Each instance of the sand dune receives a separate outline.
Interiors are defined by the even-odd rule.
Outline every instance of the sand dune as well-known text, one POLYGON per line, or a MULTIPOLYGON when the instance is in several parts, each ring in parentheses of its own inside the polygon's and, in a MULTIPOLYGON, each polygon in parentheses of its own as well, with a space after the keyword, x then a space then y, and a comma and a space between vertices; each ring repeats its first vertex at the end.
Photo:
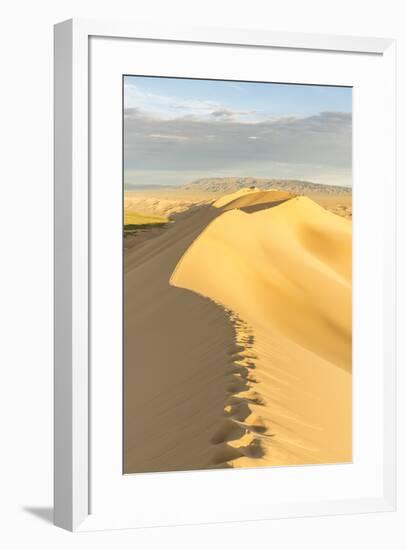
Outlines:
MULTIPOLYGON (((226 212, 213 221, 187 251, 172 276, 171 283, 209 297, 235 312, 252 328, 253 344, 251 349, 254 379, 249 389, 261 402, 251 401, 246 392, 234 394, 234 398, 243 399, 247 416, 243 424, 259 424, 265 428, 255 439, 261 448, 261 457, 254 459, 257 464, 281 464, 346 461, 351 459, 351 224, 323 209, 308 198, 298 197, 272 208, 249 214, 236 210, 226 212)), ((232 461, 232 465, 249 465, 253 462, 245 456, 232 461)), ((239 439, 229 442, 230 446, 237 447, 243 443, 239 439)))
POLYGON ((147 195, 143 192, 130 191, 125 193, 124 198, 124 212, 129 213, 134 212, 146 215, 160 216, 168 218, 173 215, 186 210, 197 204, 203 204, 209 201, 205 198, 191 196, 187 197, 177 195, 169 192, 163 193, 156 192, 154 196, 147 195))
POLYGON ((213 207, 220 208, 224 211, 234 209, 246 209, 252 206, 261 205, 270 205, 287 200, 296 196, 292 193, 272 189, 268 190, 260 190, 257 188, 244 188, 234 193, 229 194, 222 197, 214 202, 213 207))
POLYGON ((352 219, 352 194, 342 195, 331 195, 319 193, 320 194, 313 194, 311 198, 326 209, 335 214, 350 220, 352 219))
POLYGON ((125 381, 124 471, 129 472, 164 471, 208 468, 339 462, 351 460, 351 223, 329 212, 305 197, 292 198, 290 193, 244 189, 209 205, 203 204, 181 214, 174 223, 126 252, 125 295, 125 381))

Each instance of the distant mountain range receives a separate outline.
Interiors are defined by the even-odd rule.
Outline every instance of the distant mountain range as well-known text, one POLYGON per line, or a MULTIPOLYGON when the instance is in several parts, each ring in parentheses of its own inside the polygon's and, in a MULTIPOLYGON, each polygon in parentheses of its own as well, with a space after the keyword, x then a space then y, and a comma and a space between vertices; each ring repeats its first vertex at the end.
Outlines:
POLYGON ((351 188, 347 187, 318 184, 310 182, 298 180, 273 179, 246 177, 224 177, 222 178, 204 178, 196 180, 189 184, 184 185, 177 188, 187 191, 222 193, 232 193, 240 189, 253 186, 264 190, 273 188, 290 192, 297 194, 319 193, 335 195, 351 194, 351 188))
POLYGON ((154 190, 165 188, 173 188, 173 186, 171 185, 164 185, 150 184, 128 183, 124 183, 124 189, 127 191, 147 190, 152 189, 156 189, 154 190))

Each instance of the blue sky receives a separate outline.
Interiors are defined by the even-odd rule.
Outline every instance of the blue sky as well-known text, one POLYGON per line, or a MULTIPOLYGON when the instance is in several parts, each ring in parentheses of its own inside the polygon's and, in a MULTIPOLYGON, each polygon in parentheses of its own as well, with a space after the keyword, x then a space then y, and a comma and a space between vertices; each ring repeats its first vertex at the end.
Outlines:
POLYGON ((325 111, 352 112, 352 97, 351 88, 326 86, 246 82, 148 77, 135 77, 129 76, 125 78, 126 96, 126 107, 138 106, 136 94, 132 95, 131 88, 148 95, 150 109, 165 104, 164 98, 172 99, 174 105, 194 101, 228 106, 237 111, 255 111, 259 116, 266 117, 303 116, 315 114, 325 111))
POLYGON ((321 183, 351 185, 352 88, 341 87, 162 78, 127 76, 124 81, 125 184, 132 186, 139 184, 174 185, 186 183, 200 177, 231 176, 245 176, 305 179, 321 183))

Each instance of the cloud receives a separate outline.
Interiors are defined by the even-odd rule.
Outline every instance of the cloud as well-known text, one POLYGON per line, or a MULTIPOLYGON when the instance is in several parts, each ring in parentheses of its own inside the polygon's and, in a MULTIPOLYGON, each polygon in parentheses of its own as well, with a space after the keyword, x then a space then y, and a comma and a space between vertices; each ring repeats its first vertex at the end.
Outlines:
POLYGON ((184 141, 190 139, 188 136, 178 135, 172 134, 149 134, 149 136, 147 137, 168 140, 173 140, 184 141))
POLYGON ((254 112, 246 111, 241 111, 233 110, 229 108, 223 108, 219 108, 209 113, 212 117, 218 120, 238 121, 242 116, 250 114, 254 112))
POLYGON ((135 84, 131 82, 125 82, 124 86, 125 90, 125 100, 128 111, 140 110, 150 117, 165 120, 171 120, 179 118, 189 118, 195 120, 208 120, 212 119, 221 120, 254 120, 258 117, 255 111, 241 111, 233 109, 218 102, 212 101, 180 98, 147 92, 141 89, 135 84))
POLYGON ((153 180, 154 175, 176 172, 180 178, 182 174, 195 174, 200 177, 210 174, 250 175, 275 178, 275 171, 281 172, 281 167, 293 177, 319 180, 321 174, 328 175, 329 181, 348 183, 351 176, 352 118, 350 113, 326 112, 306 117, 285 117, 263 120, 252 120, 250 112, 235 111, 229 108, 210 105, 206 102, 201 114, 179 113, 175 116, 173 110, 170 117, 140 108, 129 107, 124 111, 125 141, 124 159, 126 176, 130 174, 133 182, 146 183, 145 178, 148 173, 153 180))

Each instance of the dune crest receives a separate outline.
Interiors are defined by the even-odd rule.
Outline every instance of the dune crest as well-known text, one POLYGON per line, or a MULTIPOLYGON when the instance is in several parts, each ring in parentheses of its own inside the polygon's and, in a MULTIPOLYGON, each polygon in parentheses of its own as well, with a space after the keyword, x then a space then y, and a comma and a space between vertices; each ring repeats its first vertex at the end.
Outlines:
POLYGON ((215 208, 222 208, 230 203, 235 200, 241 197, 244 197, 251 194, 256 194, 259 190, 258 188, 254 187, 249 188, 245 187, 234 192, 224 195, 212 203, 215 208))
MULTIPOLYGON (((237 421, 243 423, 241 432, 228 439, 224 462, 231 466, 242 466, 340 462, 351 460, 351 223, 327 211, 306 197, 292 197, 283 192, 254 190, 236 192, 217 201, 212 206, 224 210, 204 230, 182 256, 170 279, 170 284, 209 298, 231 310, 251 333, 252 342, 249 351, 251 366, 248 388, 232 393, 235 399, 246 399, 240 407, 237 421), (240 210, 262 203, 266 208, 250 212, 240 210), (254 433, 248 426, 260 427, 254 433), (235 453, 237 449, 246 449, 239 455, 235 453)), ((226 399, 224 411, 226 417, 229 403, 226 399)))
POLYGON ((213 203, 213 206, 224 211, 234 209, 241 209, 250 211, 250 207, 262 205, 263 207, 276 205, 296 196, 294 193, 272 189, 266 190, 261 190, 257 188, 245 188, 233 193, 229 194, 222 197, 213 203))

